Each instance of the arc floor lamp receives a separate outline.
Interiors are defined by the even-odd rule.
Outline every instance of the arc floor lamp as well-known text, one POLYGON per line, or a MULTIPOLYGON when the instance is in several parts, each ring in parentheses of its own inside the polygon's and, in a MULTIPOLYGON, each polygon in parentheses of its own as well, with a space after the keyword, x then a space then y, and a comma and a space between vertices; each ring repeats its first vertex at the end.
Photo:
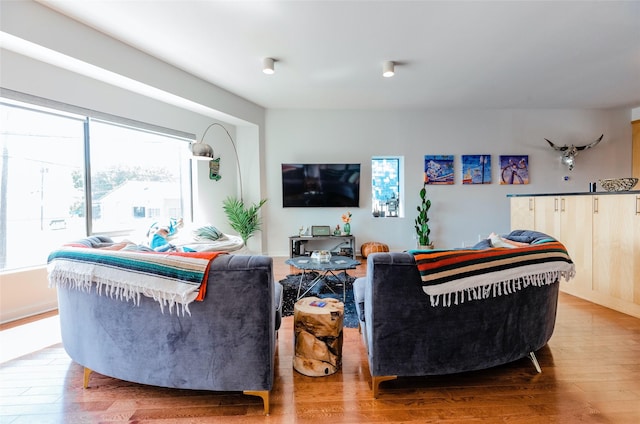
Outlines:
POLYGON ((219 174, 220 158, 214 159, 214 150, 210 145, 204 142, 205 137, 207 133, 212 127, 217 126, 223 129, 232 145, 235 155, 239 180, 240 196, 241 202, 243 199, 243 185, 238 152, 234 141, 226 127, 219 123, 211 123, 205 130, 200 140, 191 144, 192 158, 198 160, 209 160, 210 178, 217 181, 222 178, 219 174))

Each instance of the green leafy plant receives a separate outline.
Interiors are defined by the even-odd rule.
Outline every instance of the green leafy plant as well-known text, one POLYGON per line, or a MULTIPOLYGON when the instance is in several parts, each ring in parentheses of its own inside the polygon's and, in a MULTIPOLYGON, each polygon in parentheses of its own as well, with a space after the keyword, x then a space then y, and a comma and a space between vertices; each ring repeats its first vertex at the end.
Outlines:
POLYGON ((254 233, 260 229, 261 222, 258 214, 259 210, 268 199, 262 199, 259 203, 246 207, 243 200, 232 197, 227 197, 223 202, 223 209, 227 216, 231 226, 241 237, 245 245, 250 237, 252 237, 254 233))
POLYGON ((419 193, 421 201, 420 205, 417 208, 418 214, 415 220, 415 228, 418 239, 418 244, 421 246, 429 246, 432 244, 429 236, 431 231, 428 223, 429 221, 428 212, 431 206, 431 201, 426 196, 426 183, 424 183, 422 188, 419 193))

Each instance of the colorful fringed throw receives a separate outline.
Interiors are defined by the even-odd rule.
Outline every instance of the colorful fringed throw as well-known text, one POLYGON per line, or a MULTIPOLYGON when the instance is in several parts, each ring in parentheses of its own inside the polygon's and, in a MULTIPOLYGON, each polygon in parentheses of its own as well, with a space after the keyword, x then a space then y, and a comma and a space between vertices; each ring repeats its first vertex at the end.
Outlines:
POLYGON ((132 301, 137 305, 142 294, 159 302, 162 312, 167 304, 171 313, 175 304, 182 306, 182 314, 189 313, 188 304, 195 300, 203 300, 206 291, 208 271, 211 263, 220 252, 167 252, 163 253, 119 250, 106 250, 83 247, 64 247, 52 252, 48 258, 48 278, 50 287, 69 287, 89 291, 95 283, 98 294, 103 293, 121 300, 132 301))
POLYGON ((575 276, 575 267, 564 246, 559 242, 554 241, 518 248, 494 248, 478 250, 451 250, 411 251, 415 259, 422 280, 423 290, 430 298, 432 306, 448 306, 474 300, 509 294, 532 285, 541 286, 556 283, 563 277, 566 281, 575 276))

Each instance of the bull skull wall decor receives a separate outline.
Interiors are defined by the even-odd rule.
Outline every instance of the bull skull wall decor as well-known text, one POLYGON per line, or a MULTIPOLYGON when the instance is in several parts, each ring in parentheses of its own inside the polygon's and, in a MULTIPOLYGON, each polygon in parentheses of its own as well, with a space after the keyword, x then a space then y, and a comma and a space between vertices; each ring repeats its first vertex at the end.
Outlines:
POLYGON ((575 159, 579 152, 586 149, 596 146, 603 138, 602 134, 597 140, 587 145, 579 146, 572 145, 568 146, 566 144, 561 147, 557 146, 549 140, 545 138, 545 139, 555 150, 563 152, 562 159, 562 163, 568 166, 569 170, 571 171, 575 164, 575 159))

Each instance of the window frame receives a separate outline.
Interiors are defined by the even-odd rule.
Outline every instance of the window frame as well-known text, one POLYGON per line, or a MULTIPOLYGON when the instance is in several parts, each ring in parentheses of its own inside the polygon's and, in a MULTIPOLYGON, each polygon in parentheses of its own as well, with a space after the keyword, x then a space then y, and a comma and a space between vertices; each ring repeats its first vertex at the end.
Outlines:
MULTIPOLYGON (((81 122, 83 134, 79 134, 78 138, 83 139, 84 157, 82 161, 82 166, 84 190, 84 230, 85 236, 94 235, 93 226, 93 206, 95 201, 92 197, 91 187, 90 126, 92 121, 98 121, 102 123, 176 139, 176 142, 185 142, 185 152, 189 144, 197 140, 195 134, 188 133, 109 114, 50 100, 3 88, 0 88, 0 104, 7 106, 77 121, 81 122)), ((193 211, 192 168, 190 164, 185 162, 180 168, 178 185, 180 193, 180 202, 184 217, 188 219, 192 218, 193 211)), ((31 267, 44 265, 41 258, 35 258, 31 264, 17 264, 13 266, 4 263, 0 273, 9 272, 31 267)), ((99 233, 113 236, 117 236, 122 233, 116 229, 113 231, 102 231, 99 233)), ((9 244, 10 240, 5 240, 7 250, 11 248, 9 244)))
POLYGON ((404 209, 404 156, 387 156, 377 155, 371 157, 371 167, 372 171, 371 180, 371 212, 374 218, 390 218, 403 217, 405 216, 404 209), (376 196, 375 180, 376 178, 374 161, 397 161, 397 167, 396 171, 397 177, 397 212, 394 214, 389 212, 389 202, 385 203, 379 203, 379 200, 376 196), (381 205, 380 209, 376 209, 378 204, 381 205))

